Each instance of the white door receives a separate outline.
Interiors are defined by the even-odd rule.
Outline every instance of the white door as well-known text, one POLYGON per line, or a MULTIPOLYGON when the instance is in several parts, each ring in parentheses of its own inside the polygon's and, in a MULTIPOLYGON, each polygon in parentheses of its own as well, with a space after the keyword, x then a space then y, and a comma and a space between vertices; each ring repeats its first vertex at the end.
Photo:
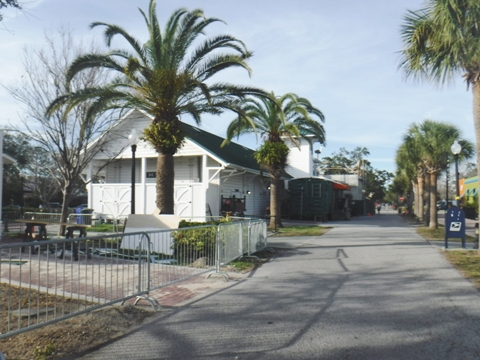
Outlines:
POLYGON ((174 213, 179 216, 188 218, 193 216, 193 206, 192 202, 193 202, 192 186, 186 185, 179 185, 174 187, 174 200, 175 208, 174 213))
POLYGON ((102 207, 102 212, 106 214, 110 214, 116 217, 130 214, 131 196, 131 190, 129 185, 102 185, 102 195, 101 199, 102 207))

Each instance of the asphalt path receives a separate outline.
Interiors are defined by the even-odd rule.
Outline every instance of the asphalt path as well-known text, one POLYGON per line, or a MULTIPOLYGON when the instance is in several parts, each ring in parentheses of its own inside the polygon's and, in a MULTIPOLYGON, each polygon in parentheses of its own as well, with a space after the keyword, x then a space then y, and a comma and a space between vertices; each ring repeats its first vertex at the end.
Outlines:
POLYGON ((279 250, 275 258, 232 286, 186 306, 167 312, 139 329, 84 356, 85 359, 376 359, 480 359, 480 293, 444 259, 439 249, 425 241, 393 211, 381 215, 355 218, 348 222, 332 223, 335 227, 322 237, 271 238, 268 243, 279 250))

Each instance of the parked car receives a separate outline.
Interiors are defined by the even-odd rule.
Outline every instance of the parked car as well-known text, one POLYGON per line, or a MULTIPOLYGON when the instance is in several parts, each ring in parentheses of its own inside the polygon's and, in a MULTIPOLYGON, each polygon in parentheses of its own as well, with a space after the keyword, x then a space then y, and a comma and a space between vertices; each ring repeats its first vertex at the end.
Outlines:
POLYGON ((450 207, 452 206, 452 201, 449 200, 447 205, 447 201, 445 200, 441 200, 437 202, 437 210, 446 210, 450 207))

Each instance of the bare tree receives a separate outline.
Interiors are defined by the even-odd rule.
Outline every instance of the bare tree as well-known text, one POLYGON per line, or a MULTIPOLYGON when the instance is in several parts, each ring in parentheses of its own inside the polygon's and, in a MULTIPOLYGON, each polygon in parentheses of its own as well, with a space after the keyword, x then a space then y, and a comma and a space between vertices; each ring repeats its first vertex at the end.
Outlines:
MULTIPOLYGON (((19 5, 17 0, 0 0, 0 10, 7 7, 11 7, 15 8, 20 9, 22 8, 20 4, 19 5)), ((0 12, 0 21, 4 20, 3 19, 3 16, 0 12)))
MULTIPOLYGON (((107 141, 117 141, 123 134, 116 134, 112 125, 118 114, 112 113, 90 118, 88 110, 92 103, 85 101, 72 108, 61 107, 49 117, 45 117, 45 110, 51 101, 68 92, 99 85, 107 80, 105 70, 93 68, 83 72, 67 85, 65 78, 71 60, 86 52, 91 52, 96 47, 92 44, 88 46, 74 40, 71 30, 61 28, 55 33, 45 32, 45 45, 41 48, 27 48, 24 52, 24 74, 17 84, 6 87, 9 92, 23 107, 25 113, 21 117, 20 125, 11 125, 14 129, 30 139, 50 154, 55 167, 48 169, 60 187, 63 195, 61 221, 66 222, 68 214, 68 207, 79 188, 93 179, 82 180, 81 174, 99 151, 112 160, 124 149, 118 149, 116 153, 105 154, 104 149, 107 141)), ((96 168, 97 173, 110 162, 106 160, 101 167, 96 168)), ((62 227, 61 234, 66 230, 62 227)))

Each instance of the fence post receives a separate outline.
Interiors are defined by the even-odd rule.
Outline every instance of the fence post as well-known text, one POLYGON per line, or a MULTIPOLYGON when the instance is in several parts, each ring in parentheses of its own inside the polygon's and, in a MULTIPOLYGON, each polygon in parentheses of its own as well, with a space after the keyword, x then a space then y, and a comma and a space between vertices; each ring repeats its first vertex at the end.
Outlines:
POLYGON ((239 248, 239 253, 241 257, 243 254, 243 221, 240 221, 239 224, 239 244, 238 242, 239 248))
POLYGON ((251 230, 252 222, 253 221, 249 220, 248 227, 248 238, 247 242, 248 250, 248 256, 252 255, 251 254, 251 230))
POLYGON ((138 293, 141 294, 142 292, 142 273, 145 278, 144 270, 142 272, 142 264, 143 244, 145 240, 147 241, 146 252, 147 250, 146 267, 146 281, 147 283, 145 293, 146 291, 146 295, 137 295, 137 299, 135 300, 134 305, 136 305, 141 299, 148 301, 156 313, 157 308, 162 308, 160 304, 156 299, 149 296, 150 290, 150 284, 151 280, 150 275, 150 268, 151 264, 150 257, 150 243, 151 245, 150 237, 147 232, 142 232, 142 235, 139 240, 139 244, 138 249, 139 249, 138 278, 138 293))
POLYGON ((217 248, 216 255, 216 272, 219 273, 220 273, 220 225, 221 227, 220 223, 217 227, 216 242, 216 250, 217 248))

